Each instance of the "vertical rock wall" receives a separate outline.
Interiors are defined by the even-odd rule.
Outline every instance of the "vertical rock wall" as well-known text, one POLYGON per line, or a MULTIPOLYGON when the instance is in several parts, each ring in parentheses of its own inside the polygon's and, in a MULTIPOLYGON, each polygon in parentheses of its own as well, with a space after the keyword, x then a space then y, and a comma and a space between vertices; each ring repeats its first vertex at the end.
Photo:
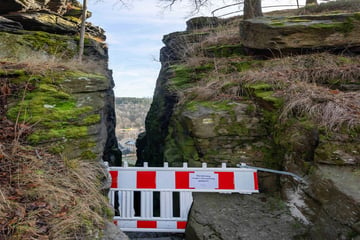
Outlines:
POLYGON ((195 194, 186 234, 188 239, 279 239, 331 239, 352 239, 359 236, 359 205, 358 192, 359 115, 358 88, 360 78, 357 30, 358 13, 333 17, 339 22, 330 22, 328 14, 324 22, 320 22, 321 17, 279 17, 250 20, 242 24, 239 32, 238 19, 219 20, 212 18, 197 18, 189 21, 187 31, 170 34, 164 37, 165 46, 161 52, 162 68, 158 79, 153 102, 146 121, 146 137, 138 140, 140 161, 147 161, 156 166, 166 161, 175 166, 187 161, 192 166, 199 166, 203 161, 212 166, 219 166, 222 161, 231 166, 244 162, 250 165, 293 172, 304 177, 306 184, 301 184, 286 177, 264 173, 260 173, 260 196, 223 197, 212 194, 195 194), (320 40, 332 36, 333 42, 320 40), (348 41, 351 47, 344 46, 344 41, 348 41), (309 36, 320 31, 321 35, 309 36), (336 111, 342 111, 342 115, 336 115, 336 111), (270 45, 275 41, 283 44, 270 45), (270 43, 265 49, 260 46, 270 43), (263 34, 265 37, 251 38, 263 34))
MULTIPOLYGON (((88 175, 79 177, 79 181, 74 181, 74 190, 82 184, 81 179, 90 176, 93 182, 86 185, 98 189, 91 197, 99 198, 96 202, 101 202, 105 205, 95 208, 89 203, 86 211, 77 214, 80 222, 76 225, 70 226, 73 232, 67 233, 69 226, 65 224, 63 228, 64 233, 60 232, 54 235, 66 234, 81 239, 128 239, 115 226, 111 226, 112 211, 106 204, 105 196, 101 195, 110 186, 102 186, 106 181, 103 170, 99 168, 103 160, 115 166, 121 166, 121 153, 118 147, 115 132, 116 121, 114 107, 114 98, 112 73, 108 68, 108 52, 105 42, 104 30, 87 23, 87 34, 85 40, 85 55, 81 64, 77 61, 79 20, 80 5, 75 1, 60 0, 56 1, 7 1, 0 2, 0 65, 1 99, 0 120, 15 124, 24 140, 23 144, 30 144, 29 149, 35 149, 35 153, 53 154, 55 159, 61 159, 61 163, 55 165, 65 164, 65 169, 72 173, 73 169, 77 170, 87 164, 94 167, 88 169, 88 175), (86 214, 90 214, 95 219, 88 219, 86 214)), ((58 213, 58 202, 48 202, 51 214, 58 213)), ((68 203, 66 215, 78 211, 75 206, 68 203)), ((46 222, 47 231, 53 238, 55 227, 46 222)), ((19 227, 12 230, 21 237, 23 233, 19 227)), ((37 189, 34 189, 34 199, 40 201, 48 201, 43 199, 37 199, 37 189)), ((47 174, 44 169, 39 169, 39 174, 47 174)), ((87 199, 82 199, 82 206, 86 204, 87 199)), ((27 209, 26 217, 32 211, 27 209)), ((38 154, 39 160, 44 159, 38 154)), ((42 231, 40 235, 47 235, 42 231)), ((0 235, 4 233, 1 228, 0 235)))

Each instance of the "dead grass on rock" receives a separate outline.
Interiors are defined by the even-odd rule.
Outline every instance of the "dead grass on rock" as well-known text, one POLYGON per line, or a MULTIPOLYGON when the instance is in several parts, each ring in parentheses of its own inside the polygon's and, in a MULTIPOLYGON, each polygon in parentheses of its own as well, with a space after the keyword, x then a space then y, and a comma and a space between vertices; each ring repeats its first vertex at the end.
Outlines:
MULTIPOLYGON (((247 70, 239 72, 232 68, 232 63, 250 60, 239 57, 233 59, 229 58, 219 58, 213 59, 214 69, 201 79, 192 87, 183 91, 182 98, 186 98, 189 100, 206 101, 217 100, 238 100, 251 94, 247 88, 247 86, 255 84, 268 84, 274 92, 273 96, 285 99, 281 115, 281 120, 285 120, 292 117, 300 117, 307 116, 326 128, 333 131, 337 131, 345 128, 349 130, 360 127, 360 93, 350 90, 344 91, 339 88, 343 85, 357 85, 360 81, 360 58, 357 56, 344 56, 327 53, 316 53, 307 55, 293 56, 263 61, 259 67, 252 67, 247 70)), ((206 60, 202 57, 202 62, 211 62, 211 59, 206 60)), ((195 64, 195 61, 190 63, 195 64)))
POLYGON ((341 92, 337 90, 333 90, 312 84, 304 83, 298 83, 290 86, 285 95, 286 103, 281 115, 280 114, 280 119, 284 120, 292 116, 297 116, 299 117, 308 115, 321 125, 328 129, 337 131, 344 127, 351 129, 354 129, 360 126, 360 92, 341 92))
POLYGON ((111 215, 106 198, 100 193, 101 187, 101 179, 105 176, 103 170, 98 163, 64 159, 59 156, 55 156, 30 146, 22 145, 17 146, 17 150, 12 154, 12 142, 5 139, 0 139, 0 215, 0 240, 45 239, 63 240, 68 239, 97 239, 101 237, 100 231, 104 223, 104 217, 111 215))

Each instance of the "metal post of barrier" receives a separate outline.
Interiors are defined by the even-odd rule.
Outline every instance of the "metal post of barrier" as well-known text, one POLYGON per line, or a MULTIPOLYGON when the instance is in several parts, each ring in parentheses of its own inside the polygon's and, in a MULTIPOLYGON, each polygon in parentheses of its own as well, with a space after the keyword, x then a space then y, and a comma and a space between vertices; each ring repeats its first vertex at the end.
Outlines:
POLYGON ((305 183, 305 180, 299 176, 293 173, 289 172, 276 170, 264 168, 258 167, 249 166, 244 163, 240 163, 242 164, 237 164, 237 167, 241 168, 254 169, 260 171, 273 173, 278 174, 287 175, 292 177, 296 180, 302 183, 305 183))

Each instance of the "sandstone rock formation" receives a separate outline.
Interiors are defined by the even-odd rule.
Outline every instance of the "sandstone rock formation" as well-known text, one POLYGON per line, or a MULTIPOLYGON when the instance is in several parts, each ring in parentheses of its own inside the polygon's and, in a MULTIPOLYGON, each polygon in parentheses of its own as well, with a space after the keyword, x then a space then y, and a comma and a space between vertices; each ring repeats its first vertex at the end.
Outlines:
POLYGON ((161 165, 164 160, 175 166, 187 161, 190 166, 200 166, 201 162, 206 162, 211 166, 219 166, 222 161, 231 166, 244 162, 250 165, 293 172, 304 178, 304 183, 300 184, 292 179, 268 173, 260 173, 260 196, 222 196, 200 193, 195 195, 195 201, 190 213, 186 235, 188 239, 266 239, 251 237, 254 232, 269 239, 310 239, 351 239, 359 237, 360 206, 359 199, 359 148, 360 144, 359 125, 359 52, 358 13, 320 16, 276 16, 242 21, 240 29, 234 17, 233 22, 202 18, 190 20, 188 31, 172 33, 164 37, 165 46, 161 51, 162 68, 159 75, 151 108, 146 119, 146 135, 139 139, 139 166, 145 159, 152 165, 161 165), (274 206, 283 208, 280 212, 272 213, 267 208, 267 199, 279 199, 274 206), (257 223, 263 227, 257 230, 257 223))
MULTIPOLYGON (((104 31, 100 28, 87 24, 88 33, 85 42, 85 55, 81 64, 77 60, 79 22, 74 13, 70 19, 63 15, 67 10, 67 4, 79 5, 76 1, 60 0, 47 1, 31 0, 22 1, 18 0, 6 0, 0 2, 0 75, 1 87, 6 86, 9 90, 0 92, 2 102, 1 121, 7 121, 13 123, 20 121, 30 129, 24 137, 36 152, 42 151, 59 156, 63 160, 74 163, 70 168, 76 168, 84 162, 93 163, 95 167, 94 179, 94 186, 99 189, 98 194, 101 199, 100 191, 105 191, 110 186, 98 186, 104 175, 101 171, 100 164, 103 160, 113 165, 121 165, 121 153, 118 148, 115 133, 115 121, 114 100, 112 72, 108 68, 108 53, 105 41, 104 31)), ((82 239, 98 239, 102 236, 106 239, 128 239, 116 229, 116 237, 111 222, 111 210, 105 205, 96 209, 89 206, 89 210, 101 215, 100 219, 88 221, 84 216, 78 226, 87 226, 95 229, 74 229, 68 236, 77 235, 76 231, 83 231, 82 239), (106 227, 105 235, 102 235, 103 227, 106 227)), ((40 234, 54 236, 52 225, 43 223, 48 228, 40 234)), ((57 202, 50 202, 49 216, 57 211, 57 202)), ((20 238, 30 236, 14 228, 14 232, 20 238)), ((12 233, 0 228, 0 238, 12 233)), ((34 199, 39 202, 37 190, 34 190, 34 199)), ((40 174, 46 174, 43 169, 39 169, 40 174)), ((39 160, 43 158, 38 154, 39 160)))
POLYGON ((354 51, 359 52, 360 38, 358 32, 360 31, 359 27, 360 17, 359 13, 351 13, 347 14, 334 14, 306 16, 280 17, 268 17, 245 20, 240 25, 240 34, 243 45, 249 48, 258 49, 266 49, 279 51, 294 50, 301 51, 314 50, 335 49, 339 50, 348 49, 354 51))
POLYGON ((67 4, 72 2, 76 2, 77 1, 61 0, 4 0, 0 2, 0 14, 5 14, 11 12, 20 12, 31 11, 48 10, 58 14, 62 14, 65 13, 67 8, 67 4))

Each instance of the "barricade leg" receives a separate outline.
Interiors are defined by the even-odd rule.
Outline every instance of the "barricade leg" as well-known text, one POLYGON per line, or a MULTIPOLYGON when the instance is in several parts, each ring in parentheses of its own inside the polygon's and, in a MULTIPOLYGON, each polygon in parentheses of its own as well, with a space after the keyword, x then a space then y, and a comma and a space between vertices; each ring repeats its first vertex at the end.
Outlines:
POLYGON ((160 195, 160 214, 161 218, 172 218, 173 216, 173 193, 171 192, 161 192, 160 195))
POLYGON ((180 217, 183 218, 187 218, 188 216, 189 211, 191 207, 193 201, 192 192, 180 192, 180 217))
POLYGON ((134 198, 133 191, 119 191, 119 198, 120 212, 120 216, 123 217, 133 217, 134 215, 134 205, 133 207, 134 198))
POLYGON ((141 194, 141 217, 146 218, 152 218, 153 216, 153 192, 151 191, 142 191, 141 194))

